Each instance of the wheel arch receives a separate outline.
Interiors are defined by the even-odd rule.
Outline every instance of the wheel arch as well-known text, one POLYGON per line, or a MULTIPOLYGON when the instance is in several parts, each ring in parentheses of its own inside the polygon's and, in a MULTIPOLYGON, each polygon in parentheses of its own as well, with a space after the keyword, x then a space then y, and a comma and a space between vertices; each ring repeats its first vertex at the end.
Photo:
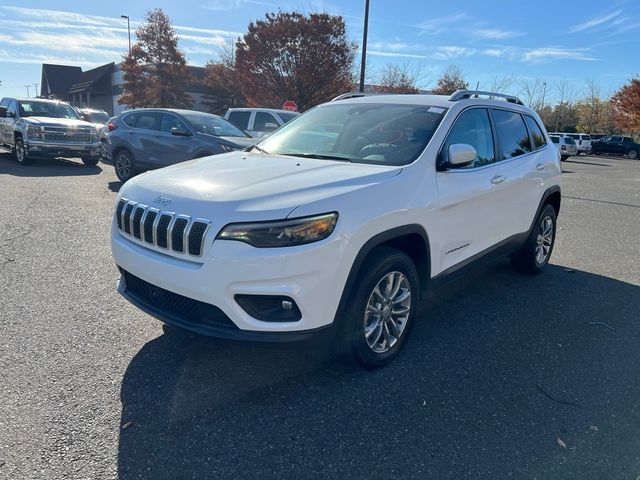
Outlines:
POLYGON ((334 324, 338 323, 344 312, 353 289, 357 284, 361 268, 366 259, 376 248, 384 246, 396 249, 408 255, 416 265, 420 281, 421 298, 424 298, 431 275, 431 259, 429 238, 424 228, 416 223, 393 228, 378 234, 369 239, 359 250, 353 262, 342 293, 341 298, 334 319, 334 324))

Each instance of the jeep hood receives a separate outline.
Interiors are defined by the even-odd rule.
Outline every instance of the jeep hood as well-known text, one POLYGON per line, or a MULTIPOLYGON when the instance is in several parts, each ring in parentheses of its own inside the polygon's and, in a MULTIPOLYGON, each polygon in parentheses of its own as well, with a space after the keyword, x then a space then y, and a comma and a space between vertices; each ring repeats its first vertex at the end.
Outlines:
POLYGON ((232 152, 182 163, 138 176, 127 182, 121 190, 121 196, 130 200, 167 210, 209 218, 220 215, 227 221, 239 221, 245 219, 284 218, 296 207, 378 184, 400 173, 401 167, 359 164, 328 160, 306 159, 290 156, 267 155, 250 152, 232 152), (170 205, 163 206, 167 199, 171 201, 170 205), (159 196, 163 197, 154 203, 159 196))

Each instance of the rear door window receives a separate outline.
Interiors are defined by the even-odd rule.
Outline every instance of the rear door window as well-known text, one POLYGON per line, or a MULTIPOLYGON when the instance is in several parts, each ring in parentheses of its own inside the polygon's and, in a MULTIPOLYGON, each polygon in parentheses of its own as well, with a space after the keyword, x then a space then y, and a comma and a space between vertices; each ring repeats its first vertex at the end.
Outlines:
POLYGON ((161 118, 162 114, 159 112, 139 112, 136 121, 136 128, 146 130, 156 131, 160 131, 161 125, 161 118))
POLYGON ((541 148, 546 145, 546 140, 544 135, 541 129, 535 120, 535 119, 529 116, 525 116, 525 121, 533 139, 534 144, 534 148, 537 149, 541 148))
POLYGON ((501 150, 503 159, 513 158, 528 153, 532 151, 530 139, 522 117, 519 113, 504 110, 494 109, 493 114, 498 140, 501 150))
POLYGON ((274 116, 269 113, 263 112, 256 112, 256 117, 255 115, 253 130, 263 132, 269 132, 277 129, 278 123, 274 116))
POLYGON ((249 122, 251 115, 251 111, 234 111, 229 114, 228 121, 237 127, 243 130, 247 130, 249 122))

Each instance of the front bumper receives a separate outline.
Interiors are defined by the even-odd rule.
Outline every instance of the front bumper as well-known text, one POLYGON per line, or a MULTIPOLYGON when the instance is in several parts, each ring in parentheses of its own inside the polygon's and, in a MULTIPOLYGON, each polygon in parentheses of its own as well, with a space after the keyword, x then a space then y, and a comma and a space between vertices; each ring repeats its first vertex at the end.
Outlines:
MULTIPOLYGON (((114 259, 121 272, 118 289, 122 295, 139 308, 164 322, 177 325, 205 335, 226 338, 269 341, 289 341, 305 339, 327 330, 332 325, 355 254, 348 240, 337 232, 324 241, 300 246, 284 248, 259 249, 238 241, 217 240, 213 244, 202 264, 169 256, 147 248, 131 241, 122 235, 114 224, 112 228, 112 251, 114 259), (160 302, 147 301, 150 297, 142 298, 127 287, 126 273, 168 292, 213 307, 229 320, 231 325, 219 322, 219 314, 210 322, 200 322, 162 307, 160 302), (252 317, 235 301, 235 295, 263 295, 286 296, 294 300, 301 313, 300 320, 287 322, 262 321, 252 317)), ((183 298, 177 298, 175 302, 182 302, 183 298)))
POLYGON ((100 142, 88 143, 54 143, 32 140, 28 140, 26 146, 28 154, 31 156, 75 158, 76 157, 96 157, 101 155, 101 146, 100 142))

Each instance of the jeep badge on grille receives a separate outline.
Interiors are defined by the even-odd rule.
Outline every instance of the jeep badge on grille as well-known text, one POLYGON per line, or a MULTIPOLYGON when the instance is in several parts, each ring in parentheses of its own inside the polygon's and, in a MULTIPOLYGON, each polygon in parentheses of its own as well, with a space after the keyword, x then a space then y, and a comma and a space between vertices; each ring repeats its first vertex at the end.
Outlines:
POLYGON ((158 196, 158 197, 153 200, 153 203, 159 204, 163 206, 166 206, 170 204, 172 200, 161 195, 158 196))

